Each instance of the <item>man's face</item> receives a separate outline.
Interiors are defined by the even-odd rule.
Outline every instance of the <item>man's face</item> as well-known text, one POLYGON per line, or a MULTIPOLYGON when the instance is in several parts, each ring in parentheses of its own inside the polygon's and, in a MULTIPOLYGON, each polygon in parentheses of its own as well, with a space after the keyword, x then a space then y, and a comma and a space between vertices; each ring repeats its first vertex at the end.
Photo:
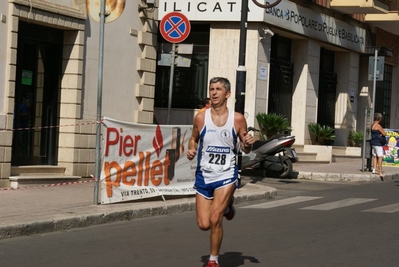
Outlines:
POLYGON ((224 103, 227 99, 228 98, 230 97, 231 91, 227 91, 223 84, 220 82, 216 82, 218 83, 214 83, 210 84, 209 89, 209 95, 212 102, 214 104, 224 103))

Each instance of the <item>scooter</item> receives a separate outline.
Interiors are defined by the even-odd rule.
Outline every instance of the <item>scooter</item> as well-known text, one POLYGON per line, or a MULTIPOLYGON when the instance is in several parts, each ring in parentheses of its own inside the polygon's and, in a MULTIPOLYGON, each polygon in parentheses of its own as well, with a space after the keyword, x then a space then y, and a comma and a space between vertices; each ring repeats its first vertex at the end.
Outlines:
MULTIPOLYGON (((291 176, 293 169, 293 164, 299 160, 296 152, 294 148, 291 148, 295 141, 295 136, 281 134, 277 134, 266 140, 258 140, 254 142, 251 152, 247 154, 242 153, 241 170, 250 169, 262 169, 265 177, 287 178, 291 176)), ((248 127, 248 131, 255 131, 260 132, 259 130, 252 127, 248 127)))

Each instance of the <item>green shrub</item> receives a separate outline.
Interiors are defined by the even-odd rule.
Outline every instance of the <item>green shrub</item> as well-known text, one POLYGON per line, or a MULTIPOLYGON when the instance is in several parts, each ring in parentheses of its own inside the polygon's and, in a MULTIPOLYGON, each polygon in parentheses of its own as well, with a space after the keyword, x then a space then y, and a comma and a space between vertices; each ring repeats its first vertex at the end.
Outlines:
POLYGON ((291 131, 292 129, 289 122, 287 118, 286 118, 282 115, 274 113, 268 113, 270 114, 262 113, 258 113, 256 116, 259 125, 261 129, 262 139, 268 139, 275 134, 280 133, 287 131, 291 131))
POLYGON ((324 145, 326 140, 327 141, 334 141, 336 136, 335 135, 335 131, 333 127, 317 124, 319 123, 309 123, 308 125, 308 129, 311 134, 315 137, 315 141, 317 145, 324 145))
POLYGON ((350 146, 357 147, 361 147, 363 142, 364 135, 363 131, 361 132, 357 132, 353 130, 351 132, 350 130, 349 136, 350 146))

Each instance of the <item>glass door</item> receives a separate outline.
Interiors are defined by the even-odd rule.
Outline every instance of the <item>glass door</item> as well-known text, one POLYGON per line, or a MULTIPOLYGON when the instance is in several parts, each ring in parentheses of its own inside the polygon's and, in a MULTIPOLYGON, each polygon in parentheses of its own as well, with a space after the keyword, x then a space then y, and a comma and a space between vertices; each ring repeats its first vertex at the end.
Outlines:
POLYGON ((13 144, 12 151, 12 166, 33 165, 55 165, 57 161, 56 154, 58 140, 57 135, 59 97, 60 85, 60 68, 62 60, 61 56, 62 40, 62 31, 55 30, 56 35, 48 36, 48 34, 52 34, 53 30, 33 24, 20 23, 17 56, 16 90, 15 94, 13 144), (56 37, 57 42, 50 42, 56 37))

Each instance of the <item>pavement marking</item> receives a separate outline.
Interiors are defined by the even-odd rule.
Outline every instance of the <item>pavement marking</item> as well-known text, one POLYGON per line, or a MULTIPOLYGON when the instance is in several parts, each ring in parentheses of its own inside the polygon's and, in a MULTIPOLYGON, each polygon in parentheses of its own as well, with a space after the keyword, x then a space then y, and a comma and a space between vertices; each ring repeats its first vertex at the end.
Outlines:
POLYGON ((340 201, 331 202, 323 204, 306 207, 300 209, 309 210, 331 210, 346 207, 360 204, 377 200, 378 199, 358 198, 347 198, 349 199, 338 200, 340 201))
POLYGON ((295 197, 268 202, 242 207, 240 208, 258 208, 265 209, 277 207, 287 205, 303 202, 313 200, 323 198, 321 197, 320 197, 300 196, 296 196, 298 197, 295 197))
POLYGON ((386 213, 394 213, 399 211, 399 203, 395 203, 397 204, 392 204, 375 208, 369 209, 362 211, 363 212, 369 212, 386 213))

